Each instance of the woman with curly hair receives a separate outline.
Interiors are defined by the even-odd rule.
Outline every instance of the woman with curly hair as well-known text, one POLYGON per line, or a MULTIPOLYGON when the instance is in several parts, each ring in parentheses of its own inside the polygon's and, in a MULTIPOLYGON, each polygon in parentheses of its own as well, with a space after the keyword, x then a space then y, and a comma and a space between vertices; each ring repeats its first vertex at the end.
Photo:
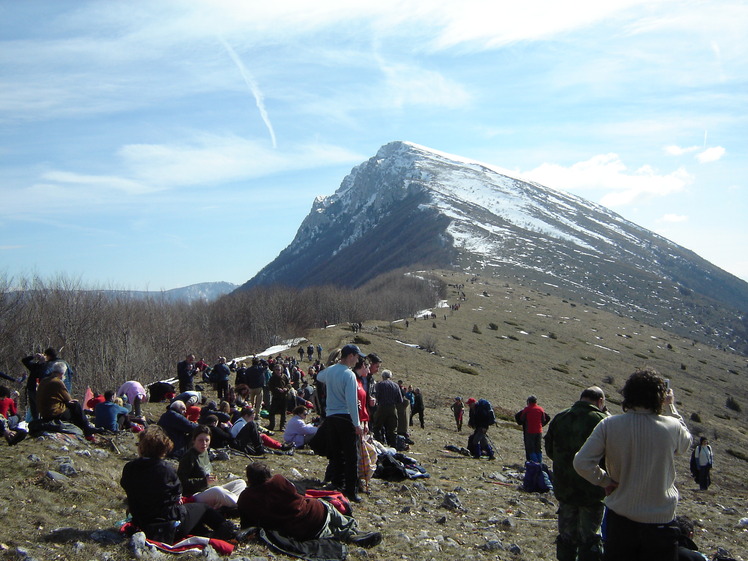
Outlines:
POLYGON ((622 391, 624 413, 603 419, 595 428, 572 462, 575 469, 584 479, 605 489, 607 533, 604 556, 605 561, 676 560, 678 531, 674 522, 675 512, 679 496, 675 484, 674 456, 688 451, 691 444, 691 436, 683 420, 674 407, 674 393, 657 372, 649 368, 635 371, 627 380, 622 391), (603 457, 605 468, 600 465, 603 457))

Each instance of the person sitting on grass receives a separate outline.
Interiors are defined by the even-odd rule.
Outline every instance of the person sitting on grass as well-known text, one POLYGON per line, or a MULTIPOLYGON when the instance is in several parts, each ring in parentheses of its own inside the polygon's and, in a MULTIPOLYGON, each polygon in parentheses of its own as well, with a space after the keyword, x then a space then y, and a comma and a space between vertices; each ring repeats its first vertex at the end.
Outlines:
POLYGON ((119 405, 113 401, 115 391, 109 390, 104 393, 104 401, 95 405, 94 412, 94 422, 95 426, 113 432, 117 432, 123 428, 129 428, 131 425, 128 419, 129 410, 123 406, 119 405))
POLYGON ((301 405, 294 408, 292 412, 293 414, 292 418, 288 421, 284 435, 285 442, 292 443, 295 448, 300 448, 307 444, 317 432, 317 427, 306 422, 306 418, 308 414, 308 409, 301 405))
POLYGON ((157 424, 162 427, 173 443, 173 447, 170 452, 170 457, 175 458, 181 458, 188 448, 191 435, 197 424, 190 421, 186 418, 186 404, 180 400, 176 400, 170 404, 166 412, 162 414, 157 424))
POLYGON ((40 382, 36 395, 38 413, 42 421, 63 421, 71 423, 81 429, 86 438, 92 438, 92 434, 100 434, 103 430, 90 425, 80 403, 72 398, 67 389, 64 380, 66 367, 63 361, 53 364, 50 374, 40 382))
POLYGON ((27 432, 17 427, 11 428, 10 422, 0 415, 0 433, 6 440, 9 446, 15 445, 27 437, 27 432))
POLYGON ((208 452, 211 442, 211 428, 206 425, 198 425, 194 430, 192 436, 192 446, 180 460, 177 472, 181 483, 184 495, 193 499, 197 502, 207 504, 216 510, 222 507, 232 508, 236 507, 238 497, 247 485, 242 479, 238 478, 221 485, 211 485, 216 482, 216 478, 212 473, 212 468, 208 452))
POLYGON ((249 455, 256 456, 263 455, 266 448, 273 450, 277 453, 289 455, 293 453, 293 445, 283 444, 265 434, 260 433, 257 423, 255 421, 255 411, 251 408, 245 408, 242 412, 242 420, 245 420, 235 438, 235 445, 237 449, 249 455))
POLYGON ((182 488, 176 469, 165 459, 174 445, 163 429, 157 425, 149 425, 143 432, 139 433, 138 451, 140 457, 125 464, 120 482, 127 495, 128 507, 134 525, 144 532, 148 538, 165 543, 173 543, 189 535, 205 536, 225 540, 236 539, 236 528, 217 511, 204 503, 198 502, 182 504, 182 488))
POLYGON ((380 544, 383 536, 378 532, 358 534, 356 520, 339 512, 330 502, 316 498, 307 497, 299 493, 293 483, 279 474, 273 475, 265 463, 255 462, 247 465, 246 472, 248 486, 239 497, 238 506, 242 528, 257 526, 278 532, 284 536, 301 541, 315 539, 330 538, 366 548, 380 544))

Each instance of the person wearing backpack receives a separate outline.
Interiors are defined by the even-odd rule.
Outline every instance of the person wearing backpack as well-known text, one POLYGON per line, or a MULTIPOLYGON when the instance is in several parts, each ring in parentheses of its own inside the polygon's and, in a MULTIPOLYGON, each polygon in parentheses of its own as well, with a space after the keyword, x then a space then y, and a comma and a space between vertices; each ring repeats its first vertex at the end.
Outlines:
POLYGON ((595 386, 585 389, 581 394, 579 400, 569 408, 557 414, 550 422, 545 439, 545 452, 553 462, 554 484, 554 494, 559 503, 558 512, 558 535, 556 539, 556 557, 560 561, 598 561, 602 559, 601 527, 604 511, 604 502, 605 493, 602 488, 585 480, 574 470, 573 463, 575 454, 582 446, 598 423, 605 418, 605 395, 601 388, 595 386))
POLYGON ((477 400, 471 397, 467 400, 466 404, 469 410, 468 426, 475 430, 468 440, 468 448, 473 458, 478 459, 483 455, 487 455, 489 460, 495 460, 494 450, 487 436, 488 428, 495 423, 495 414, 492 406, 488 400, 483 399, 477 400))
POLYGON ((527 398, 527 406, 515 415, 516 422, 523 427, 526 461, 542 463, 542 454, 541 447, 543 426, 547 425, 550 420, 550 416, 537 404, 537 397, 532 395, 527 398))
POLYGON ((694 449, 694 453, 698 470, 698 476, 697 481, 699 484, 701 492, 708 489, 711 483, 710 473, 713 463, 713 453, 706 437, 701 437, 699 445, 694 449))

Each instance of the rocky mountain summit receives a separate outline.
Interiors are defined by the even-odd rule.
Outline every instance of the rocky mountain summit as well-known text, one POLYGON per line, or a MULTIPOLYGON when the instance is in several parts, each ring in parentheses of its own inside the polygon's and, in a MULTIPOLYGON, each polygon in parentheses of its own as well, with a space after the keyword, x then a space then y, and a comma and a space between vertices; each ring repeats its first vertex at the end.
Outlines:
POLYGON ((358 286, 380 273, 403 267, 451 267, 531 283, 557 295, 572 297, 591 305, 664 328, 683 336, 748 354, 748 284, 680 246, 590 201, 512 176, 511 172, 399 140, 381 147, 376 155, 353 169, 333 195, 315 199, 310 213, 304 220, 291 244, 240 289, 276 283, 300 287, 327 284, 358 286))

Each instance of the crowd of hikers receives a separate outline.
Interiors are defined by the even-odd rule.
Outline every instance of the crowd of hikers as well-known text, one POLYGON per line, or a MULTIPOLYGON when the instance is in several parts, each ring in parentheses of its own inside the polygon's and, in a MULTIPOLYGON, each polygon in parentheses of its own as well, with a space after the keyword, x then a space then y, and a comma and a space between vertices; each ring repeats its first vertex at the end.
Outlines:
MULTIPOLYGON (((375 470, 416 478, 429 474, 404 453, 411 447, 414 419, 425 428, 424 401, 421 389, 395 380, 378 355, 364 353, 353 343, 334 350, 323 363, 321 345, 299 346, 297 356, 253 357, 247 362, 219 357, 213 366, 189 353, 177 364, 175 378, 144 386, 134 379, 99 393, 89 389, 82 403, 71 397, 74 369, 51 348, 21 359, 28 373, 18 380, 1 373, 11 383, 26 385, 26 417, 19 415, 18 392, 0 385, 0 427, 9 445, 17 445, 28 433, 67 432, 95 441, 97 435, 127 430, 138 433, 138 458, 125 464, 120 482, 127 495, 131 530, 141 530, 154 542, 169 544, 194 534, 235 544, 260 529, 264 538, 279 548, 304 553, 305 548, 333 547, 332 558, 342 542, 370 548, 382 541, 379 532, 359 533, 350 505, 361 501, 375 470), (256 458, 269 454, 290 455, 305 447, 329 460, 319 489, 301 489, 256 458), (253 458, 243 477, 219 484, 212 473, 211 460, 221 459, 221 450, 253 458), (165 409, 156 422, 147 422, 141 406, 148 401, 165 403, 165 409), (240 518, 239 528, 230 518, 240 518)), ((514 419, 522 426, 526 461, 523 485, 527 491, 553 491, 559 503, 556 548, 559 561, 611 560, 698 560, 687 519, 674 516, 678 500, 673 456, 690 450, 692 437, 674 405, 673 391, 660 375, 647 368, 633 372, 623 388, 623 415, 609 415, 603 390, 595 385, 584 390, 577 402, 551 419, 532 394, 514 419), (543 440, 554 470, 543 464, 543 440)), ((466 448, 446 447, 475 458, 497 458, 488 430, 498 422, 492 404, 486 399, 455 397, 450 406, 458 434, 467 408, 469 434, 466 448)), ((691 471, 701 490, 709 489, 713 453, 705 437, 692 452, 691 471)))

